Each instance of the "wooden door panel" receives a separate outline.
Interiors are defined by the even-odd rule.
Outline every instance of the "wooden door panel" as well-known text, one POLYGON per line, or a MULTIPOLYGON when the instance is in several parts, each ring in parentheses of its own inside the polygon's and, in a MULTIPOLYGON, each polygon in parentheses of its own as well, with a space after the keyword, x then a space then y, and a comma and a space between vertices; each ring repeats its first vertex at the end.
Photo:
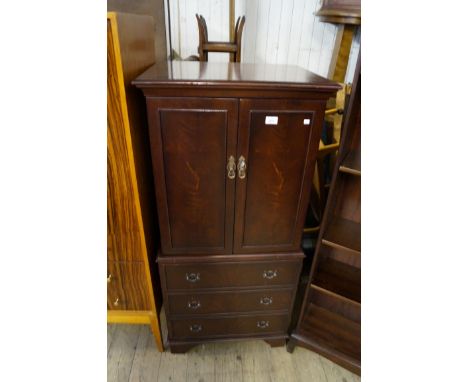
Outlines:
POLYGON ((150 134, 155 182, 161 230, 163 253, 168 254, 201 253, 232 253, 232 236, 234 193, 235 181, 227 178, 226 166, 229 156, 235 156, 236 140, 237 100, 191 99, 156 99, 148 99, 148 107, 150 118, 150 134))
POLYGON ((312 180, 315 160, 318 148, 324 104, 312 101, 254 100, 242 99, 240 106, 240 121, 238 137, 238 157, 245 156, 247 165, 247 175, 245 179, 236 178, 236 215, 234 243, 234 251, 238 253, 250 253, 262 251, 288 251, 299 250, 301 237, 312 180), (267 121, 267 117, 277 117, 277 122, 273 121, 267 121))

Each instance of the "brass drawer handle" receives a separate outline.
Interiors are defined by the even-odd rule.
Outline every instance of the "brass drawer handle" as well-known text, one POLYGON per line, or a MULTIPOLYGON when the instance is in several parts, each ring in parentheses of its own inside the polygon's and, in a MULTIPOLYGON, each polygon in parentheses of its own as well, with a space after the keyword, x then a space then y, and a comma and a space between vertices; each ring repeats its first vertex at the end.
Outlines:
POLYGON ((261 320, 263 321, 258 321, 257 323, 257 327, 263 329, 268 328, 269 326, 269 321, 261 320))
POLYGON ((240 156, 238 162, 237 169, 238 167, 238 175, 239 179, 244 179, 246 176, 246 171, 247 167, 245 158, 243 157, 245 156, 240 156))
POLYGON ((195 310, 201 307, 201 303, 200 302, 196 300, 191 300, 193 301, 189 301, 187 305, 188 307, 189 308, 195 310))
POLYGON ((110 273, 107 277, 107 283, 110 283, 112 278, 112 276, 110 273))
POLYGON ((235 174, 236 167, 235 160, 234 156, 231 155, 229 158, 227 166, 228 173, 227 175, 229 179, 235 179, 236 172, 235 174))
POLYGON ((277 277, 277 270, 267 270, 263 272, 263 278, 269 279, 273 279, 273 278, 277 277))
POLYGON ((272 301, 272 297, 262 297, 260 300, 260 304, 267 305, 268 305, 272 304, 273 300, 272 301))
POLYGON ((186 280, 190 282, 196 282, 200 280, 200 274, 198 273, 187 273, 186 276, 186 280))
POLYGON ((191 332, 197 333, 201 331, 202 330, 202 326, 198 324, 193 324, 195 325, 190 325, 189 329, 190 329, 191 332))
POLYGON ((115 306, 118 306, 119 304, 119 298, 118 298, 114 301, 113 305, 115 306))

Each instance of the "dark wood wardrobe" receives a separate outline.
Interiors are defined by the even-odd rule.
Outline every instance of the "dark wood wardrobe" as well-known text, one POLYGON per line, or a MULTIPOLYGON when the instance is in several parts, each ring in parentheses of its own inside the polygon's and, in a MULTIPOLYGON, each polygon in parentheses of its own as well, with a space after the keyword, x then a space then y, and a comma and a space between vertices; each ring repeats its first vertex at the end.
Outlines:
POLYGON ((303 258, 300 244, 327 99, 339 89, 339 85, 298 67, 231 63, 187 62, 157 63, 132 82, 144 92, 146 99, 153 169, 161 239, 161 248, 158 258, 168 329, 168 341, 172 352, 183 352, 195 345, 205 342, 246 338, 263 339, 273 345, 283 345, 286 338, 303 258))

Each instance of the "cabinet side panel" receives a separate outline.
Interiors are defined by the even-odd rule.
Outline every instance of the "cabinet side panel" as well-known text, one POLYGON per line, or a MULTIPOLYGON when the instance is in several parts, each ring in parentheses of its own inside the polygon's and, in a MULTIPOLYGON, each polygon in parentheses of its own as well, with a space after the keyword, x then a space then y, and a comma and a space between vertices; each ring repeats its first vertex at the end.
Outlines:
POLYGON ((124 95, 120 92, 118 80, 119 76, 116 64, 115 48, 112 36, 113 31, 110 20, 108 20, 107 31, 108 39, 107 68, 108 72, 107 89, 107 203, 108 239, 111 243, 111 250, 108 254, 109 259, 117 261, 142 261, 142 251, 138 220, 136 214, 136 209, 134 200, 136 191, 131 181, 131 171, 128 159, 128 149, 124 127, 124 112, 121 107, 124 95))

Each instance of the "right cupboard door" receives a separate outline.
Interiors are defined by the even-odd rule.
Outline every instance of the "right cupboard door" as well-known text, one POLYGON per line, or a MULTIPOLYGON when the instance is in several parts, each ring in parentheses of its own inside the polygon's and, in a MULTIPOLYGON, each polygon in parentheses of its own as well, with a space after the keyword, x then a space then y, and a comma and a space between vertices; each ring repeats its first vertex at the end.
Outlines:
POLYGON ((318 149, 325 105, 324 101, 276 100, 240 99, 240 105, 238 139, 234 243, 234 253, 253 253, 294 251, 299 250, 312 182, 313 173, 318 149))

